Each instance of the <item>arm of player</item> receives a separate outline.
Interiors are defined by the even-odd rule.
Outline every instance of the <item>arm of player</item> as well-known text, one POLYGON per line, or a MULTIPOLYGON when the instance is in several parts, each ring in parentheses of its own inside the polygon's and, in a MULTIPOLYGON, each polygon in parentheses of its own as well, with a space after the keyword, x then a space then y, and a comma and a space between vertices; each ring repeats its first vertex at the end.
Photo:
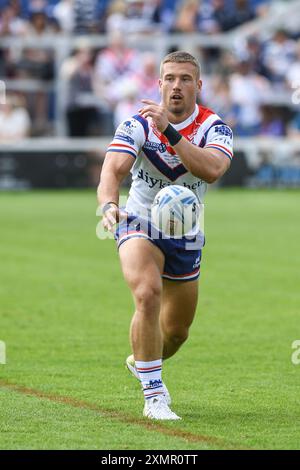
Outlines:
MULTIPOLYGON (((227 170, 230 166, 231 162, 230 158, 220 151, 214 148, 201 148, 189 142, 186 138, 182 137, 177 144, 172 146, 188 171, 198 178, 210 183, 217 181, 227 170)), ((140 114, 146 118, 151 117, 160 132, 164 132, 170 123, 169 123, 166 109, 163 105, 158 104, 151 100, 141 100, 146 105, 139 110, 140 114)))
POLYGON ((209 149, 197 147, 197 146, 190 143, 186 138, 182 137, 182 139, 173 147, 183 164, 188 170, 192 174, 208 183, 212 183, 218 180, 228 169, 230 167, 231 161, 226 155, 216 149, 209 149))
POLYGON ((134 163, 135 159, 126 153, 109 152, 106 155, 101 172, 100 181, 97 191, 97 197, 99 205, 102 207, 109 202, 114 202, 109 209, 104 212, 102 222, 105 229, 111 231, 118 220, 119 214, 118 201, 119 203, 119 188, 123 180, 129 173, 131 168, 134 163))

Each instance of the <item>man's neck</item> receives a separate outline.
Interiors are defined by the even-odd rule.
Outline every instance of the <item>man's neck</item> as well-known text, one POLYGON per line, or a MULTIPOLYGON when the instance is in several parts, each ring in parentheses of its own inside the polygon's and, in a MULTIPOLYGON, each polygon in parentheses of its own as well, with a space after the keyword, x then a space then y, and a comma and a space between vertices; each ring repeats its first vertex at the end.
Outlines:
POLYGON ((168 113, 168 118, 170 123, 173 124, 179 124, 183 122, 193 115, 193 114, 195 110, 195 106, 193 109, 186 112, 180 114, 168 113))

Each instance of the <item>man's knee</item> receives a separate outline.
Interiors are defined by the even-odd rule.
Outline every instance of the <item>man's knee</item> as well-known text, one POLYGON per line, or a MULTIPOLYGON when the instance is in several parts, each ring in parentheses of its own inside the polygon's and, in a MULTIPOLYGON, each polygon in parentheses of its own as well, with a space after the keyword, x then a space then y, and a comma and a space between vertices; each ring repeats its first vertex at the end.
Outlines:
POLYGON ((157 313, 160 306, 161 297, 162 289, 160 283, 144 283, 139 285, 135 288, 133 292, 137 309, 141 312, 149 313, 149 314, 153 312, 157 313))

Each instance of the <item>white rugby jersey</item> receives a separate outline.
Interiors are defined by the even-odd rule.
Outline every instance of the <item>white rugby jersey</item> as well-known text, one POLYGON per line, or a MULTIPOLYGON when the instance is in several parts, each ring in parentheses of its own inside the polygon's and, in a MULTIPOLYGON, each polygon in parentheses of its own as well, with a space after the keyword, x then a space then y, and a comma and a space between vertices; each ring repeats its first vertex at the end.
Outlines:
MULTIPOLYGON (((131 170, 132 176, 132 183, 127 202, 126 209, 129 213, 140 214, 150 209, 155 196, 158 191, 168 185, 175 184, 185 186, 192 190, 202 204, 207 187, 207 183, 189 172, 184 166, 165 136, 158 130, 150 118, 145 119, 140 115, 136 115, 121 123, 117 129, 113 140, 106 151, 127 153, 129 158, 134 158, 135 161, 131 170)), ((192 143, 202 148, 214 148, 222 152, 231 160, 232 156, 232 143, 233 139, 232 130, 223 122, 219 116, 209 109, 196 104, 193 114, 181 123, 171 125, 181 134, 192 143)))

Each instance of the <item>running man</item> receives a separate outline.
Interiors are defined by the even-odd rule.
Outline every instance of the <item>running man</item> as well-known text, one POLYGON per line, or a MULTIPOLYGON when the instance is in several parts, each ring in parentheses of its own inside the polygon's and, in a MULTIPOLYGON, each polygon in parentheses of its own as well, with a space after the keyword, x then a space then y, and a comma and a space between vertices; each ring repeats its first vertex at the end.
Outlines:
POLYGON ((120 124, 108 149, 103 166, 98 191, 99 204, 102 208, 104 229, 115 232, 123 274, 134 298, 135 308, 130 330, 131 345, 133 354, 126 359, 127 367, 140 381, 144 394, 145 402, 143 414, 150 419, 167 420, 181 419, 170 408, 171 398, 162 379, 162 362, 173 355, 186 340, 196 311, 201 254, 201 249, 186 249, 186 240, 164 239, 151 238, 151 234, 140 224, 131 225, 135 216, 150 208, 156 193, 165 186, 172 184, 185 186, 191 189, 202 204, 207 185, 216 181, 229 169, 232 157, 232 131, 213 111, 197 104, 197 96, 201 89, 200 66, 197 60, 187 52, 177 51, 166 56, 161 63, 159 85, 161 104, 145 99, 138 114, 120 124), (119 220, 119 190, 121 183, 128 173, 132 172, 132 182, 125 210, 129 215, 127 221, 115 226, 119 220))

